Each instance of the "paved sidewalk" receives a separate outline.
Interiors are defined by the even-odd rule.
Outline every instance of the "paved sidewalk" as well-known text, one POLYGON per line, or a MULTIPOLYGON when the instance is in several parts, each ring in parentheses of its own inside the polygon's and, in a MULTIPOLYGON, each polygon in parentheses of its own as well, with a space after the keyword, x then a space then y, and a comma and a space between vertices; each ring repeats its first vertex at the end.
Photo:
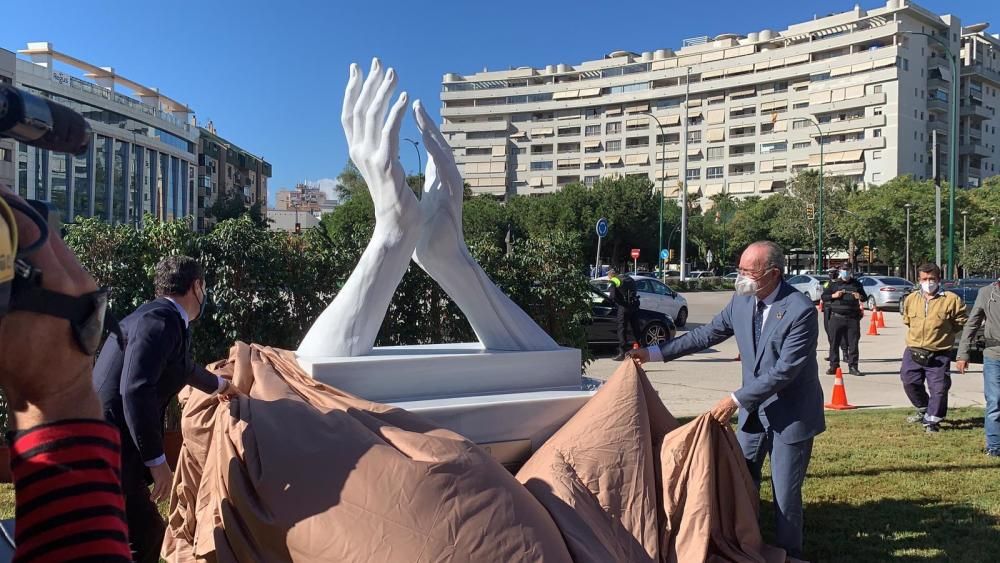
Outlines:
MULTIPOLYGON (((735 339, 730 339, 716 347, 669 363, 647 364, 646 369, 649 378, 671 412, 679 417, 697 415, 706 411, 727 394, 739 387, 741 379, 741 363, 733 361, 738 354, 735 339)), ((905 345, 905 328, 897 311, 886 311, 885 316, 886 329, 879 329, 879 336, 866 336, 870 317, 867 313, 862 322, 862 336, 860 346, 860 369, 867 377, 844 376, 849 403, 862 408, 889 407, 910 407, 899 380, 900 358, 905 345)), ((949 406, 980 406, 984 405, 982 366, 974 363, 972 370, 963 375, 955 371, 952 375, 953 382, 949 398, 949 406)), ((687 330, 709 321, 730 300, 731 292, 684 293, 689 303, 690 319, 687 330)), ((828 365, 823 359, 828 351, 827 338, 821 326, 817 355, 826 399, 830 398, 834 377, 823 375, 828 365)), ((606 380, 618 366, 606 353, 588 366, 587 376, 606 380)))

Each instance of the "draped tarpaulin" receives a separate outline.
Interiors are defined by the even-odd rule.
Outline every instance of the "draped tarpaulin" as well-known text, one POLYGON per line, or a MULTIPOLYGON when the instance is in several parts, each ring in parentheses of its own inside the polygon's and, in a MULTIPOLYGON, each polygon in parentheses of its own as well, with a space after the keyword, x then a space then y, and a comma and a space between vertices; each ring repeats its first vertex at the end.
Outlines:
POLYGON ((762 544, 757 524, 757 496, 731 431, 703 416, 679 429, 640 369, 626 361, 596 395, 528 461, 515 478, 481 448, 406 411, 360 399, 312 380, 300 369, 292 352, 238 343, 227 360, 213 366, 216 372, 231 379, 249 395, 224 404, 196 390, 187 389, 182 424, 184 442, 178 463, 163 554, 168 561, 507 561, 783 561, 783 554, 762 544))

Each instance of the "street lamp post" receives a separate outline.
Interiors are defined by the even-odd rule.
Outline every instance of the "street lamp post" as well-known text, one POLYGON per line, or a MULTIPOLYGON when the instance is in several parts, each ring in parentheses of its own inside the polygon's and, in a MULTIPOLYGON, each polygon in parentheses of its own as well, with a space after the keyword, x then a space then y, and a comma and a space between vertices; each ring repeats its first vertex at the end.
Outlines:
POLYGON ((949 276, 955 276, 954 252, 955 248, 955 210, 956 182, 958 163, 957 144, 959 115, 958 102, 960 77, 958 71, 957 56, 953 55, 950 44, 937 36, 926 33, 911 31, 902 31, 901 34, 916 35, 921 35, 937 42, 945 49, 951 72, 950 118, 948 139, 949 163, 948 177, 949 185, 949 220, 947 264, 947 271, 949 276))
POLYGON ((904 205, 906 212, 906 245, 905 258, 906 268, 904 277, 909 280, 910 272, 910 211, 913 204, 907 203, 904 205))
POLYGON ((657 256, 660 261, 661 281, 665 281, 665 269, 663 266, 663 259, 659 257, 659 252, 664 249, 663 242, 663 223, 665 184, 666 179, 665 170, 666 156, 665 158, 666 146, 666 140, 664 127, 660 121, 650 112, 640 112, 654 120, 659 128, 661 137, 663 141, 661 152, 661 171, 659 205, 659 245, 657 251, 657 256))
POLYGON ((963 219, 963 256, 966 252, 967 248, 967 219, 968 211, 964 210, 961 214, 963 219))
POLYGON ((686 176, 687 172, 688 134, 688 111, 691 67, 687 67, 686 72, 684 105, 683 126, 682 130, 683 142, 682 162, 679 177, 683 177, 682 185, 681 202, 681 231, 680 254, 680 281, 686 280, 686 270, 687 254, 686 250, 688 221, 687 194, 688 189, 686 176))
POLYGON ((820 151, 819 170, 819 191, 818 226, 817 261, 817 271, 823 270, 823 230, 824 208, 824 175, 823 168, 824 160, 823 133, 817 120, 811 116, 805 117, 813 124, 819 133, 818 142, 820 151))
POLYGON ((417 176, 419 176, 423 173, 421 155, 419 149, 419 142, 408 138, 404 138, 403 140, 410 143, 414 146, 417 155, 418 161, 418 165, 417 176))

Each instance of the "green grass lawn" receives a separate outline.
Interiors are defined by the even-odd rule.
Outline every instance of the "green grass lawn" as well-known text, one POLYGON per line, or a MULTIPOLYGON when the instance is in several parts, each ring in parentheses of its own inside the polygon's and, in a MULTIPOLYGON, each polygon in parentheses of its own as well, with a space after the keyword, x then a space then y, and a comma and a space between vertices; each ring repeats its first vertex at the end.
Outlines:
MULTIPOLYGON (((1000 461, 983 455, 982 409, 953 409, 939 434, 927 435, 920 426, 904 422, 910 410, 874 410, 827 413, 828 429, 815 443, 812 461, 805 486, 806 554, 811 561, 914 561, 984 562, 997 560, 1000 549, 1000 461)), ((769 483, 764 484, 763 523, 765 538, 773 540, 773 516, 769 483)), ((7 518, 13 515, 13 491, 9 484, 0 486, 0 516, 7 518)))

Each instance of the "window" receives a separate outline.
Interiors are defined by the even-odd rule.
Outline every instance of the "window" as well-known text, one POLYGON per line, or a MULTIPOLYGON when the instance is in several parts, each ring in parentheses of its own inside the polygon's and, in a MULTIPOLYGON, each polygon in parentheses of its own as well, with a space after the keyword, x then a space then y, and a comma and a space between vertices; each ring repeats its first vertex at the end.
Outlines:
POLYGON ((873 114, 874 116, 878 116, 883 115, 884 107, 880 106, 878 106, 873 109, 873 114))
POLYGON ((706 156, 708 160, 716 160, 724 158, 724 147, 709 147, 706 152, 706 156))
POLYGON ((806 101, 804 102, 798 102, 793 104, 793 109, 803 109, 808 107, 810 102, 806 101))
POLYGON ((706 170, 706 175, 707 179, 717 179, 723 177, 723 166, 718 166, 716 167, 708 167, 706 170))
POLYGON ((594 185, 598 180, 600 176, 584 176, 584 184, 589 187, 594 185))
POLYGON ((621 151, 621 140, 609 140, 605 142, 605 147, 607 151, 621 151))
POLYGON ((688 134, 687 141, 690 143, 696 143, 701 142, 702 138, 702 131, 689 131, 688 134))
POLYGON ((810 147, 811 146, 811 142, 805 141, 807 142, 797 142, 793 144, 793 149, 806 149, 810 147))
POLYGON ((616 134, 621 133, 621 122, 608 122, 605 127, 605 134, 616 134))
POLYGON ((699 125, 703 123, 703 118, 700 114, 696 116, 690 117, 688 120, 688 124, 692 126, 694 126, 699 125))
POLYGON ((649 139, 646 135, 641 137, 631 137, 626 139, 626 148, 635 148, 648 146, 649 142, 649 139))
POLYGON ((553 151, 553 145, 549 144, 544 145, 531 145, 531 154, 551 154, 553 151))
POLYGON ((601 134, 601 125, 588 125, 585 129, 585 136, 596 136, 601 134))
POLYGON ((589 162, 584 164, 584 169, 589 170, 596 169, 600 169, 602 166, 600 162, 589 162))
POLYGON ((688 168, 686 174, 686 180, 695 180, 700 179, 701 175, 701 168, 688 168))
POLYGON ((882 130, 879 128, 875 129, 873 129, 872 133, 874 138, 878 138, 882 136, 882 130))
POLYGON ((578 136, 581 131, 580 127, 568 127, 566 128, 559 128, 557 132, 559 136, 578 136))
POLYGON ((871 152, 871 156, 872 160, 878 160, 882 158, 882 151, 880 150, 875 150, 871 152))
POLYGON ((611 87, 607 89, 609 94, 627 93, 632 92, 647 90, 649 89, 649 82, 642 82, 621 86, 611 87))
POLYGON ((471 147, 466 149, 465 153, 467 156, 484 155, 491 155, 493 150, 489 147, 471 147))
POLYGON ((787 142, 783 142, 771 143, 764 143, 760 145, 760 153, 768 153, 787 152, 787 142))
POLYGON ((586 146, 584 150, 585 153, 597 153, 601 152, 601 145, 599 144, 598 144, 590 146, 586 146))
POLYGON ((793 129, 800 129, 809 127, 812 123, 808 120, 794 120, 793 123, 793 129))
POLYGON ((909 63, 908 59, 904 58, 900 58, 901 63, 901 67, 904 71, 908 71, 909 69, 909 63))
POLYGON ((586 108, 584 111, 584 116, 586 120, 596 119, 600 118, 601 114, 601 108, 586 108))
POLYGON ((7 162, 11 162, 12 158, 11 151, 4 147, 0 147, 0 161, 7 162))
POLYGON ((881 182, 882 178, 882 173, 880 172, 874 172, 872 175, 872 181, 873 183, 877 183, 881 182))
POLYGON ((779 81, 774 83, 774 92, 786 92, 788 89, 788 81, 779 81))
POLYGON ((538 171, 553 170, 553 161, 537 161, 530 164, 530 170, 534 171, 538 171))
POLYGON ((876 93, 875 94, 884 92, 883 91, 883 85, 879 84, 880 85, 874 85, 872 89, 872 93, 876 93))
POLYGON ((679 107, 682 101, 682 98, 670 98, 657 100, 653 104, 656 109, 667 109, 672 108, 679 107))

